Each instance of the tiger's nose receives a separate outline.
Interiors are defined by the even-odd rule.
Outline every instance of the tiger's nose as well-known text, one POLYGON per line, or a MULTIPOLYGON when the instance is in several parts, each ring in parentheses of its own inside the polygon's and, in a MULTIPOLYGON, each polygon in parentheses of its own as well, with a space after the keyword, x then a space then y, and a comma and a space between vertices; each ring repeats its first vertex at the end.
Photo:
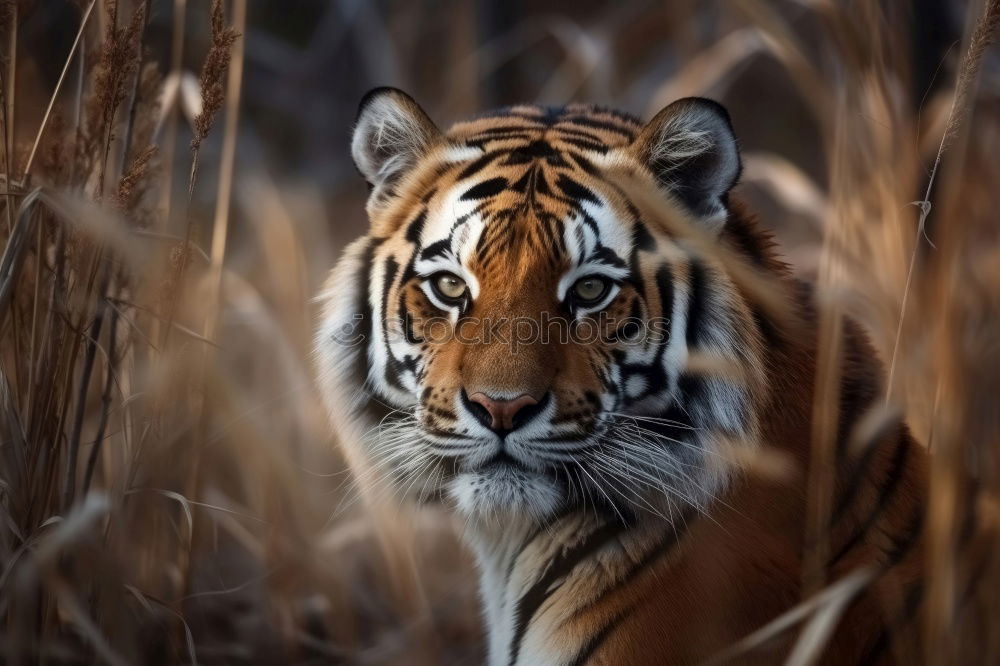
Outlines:
POLYGON ((503 400, 491 398, 482 392, 477 392, 467 396, 463 389, 462 397, 466 407, 485 427, 489 428, 498 434, 503 435, 520 427, 542 411, 549 395, 547 393, 541 402, 526 393, 510 400, 503 400))

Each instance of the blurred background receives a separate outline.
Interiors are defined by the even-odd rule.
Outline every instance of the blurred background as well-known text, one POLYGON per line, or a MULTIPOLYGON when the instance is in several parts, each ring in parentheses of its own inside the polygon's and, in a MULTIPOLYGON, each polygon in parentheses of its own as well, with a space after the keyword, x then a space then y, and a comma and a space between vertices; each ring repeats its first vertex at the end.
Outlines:
POLYGON ((5 663, 246 663, 475 664, 483 659, 475 576, 447 517, 436 510, 363 507, 317 401, 311 375, 312 298, 345 244, 365 231, 365 185, 349 158, 349 138, 358 101, 373 86, 394 85, 410 93, 442 128, 477 111, 520 102, 595 102, 647 118, 678 97, 707 95, 729 107, 746 166, 737 191, 772 229, 798 274, 818 284, 825 303, 863 322, 892 373, 891 406, 904 412, 921 441, 934 443, 959 487, 974 479, 991 503, 997 486, 1000 292, 996 186, 1000 178, 1000 53, 976 23, 989 3, 970 0, 864 0, 486 1, 240 0, 6 0, 0 4, 3 106, 3 262, 0 266, 0 565, 0 652, 5 663))

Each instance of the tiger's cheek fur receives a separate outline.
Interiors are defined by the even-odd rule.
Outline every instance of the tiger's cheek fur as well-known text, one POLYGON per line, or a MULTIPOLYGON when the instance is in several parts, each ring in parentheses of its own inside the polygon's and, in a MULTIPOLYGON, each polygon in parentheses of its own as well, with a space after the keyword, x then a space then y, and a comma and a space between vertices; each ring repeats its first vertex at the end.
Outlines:
POLYGON ((453 340, 432 345, 434 349, 433 355, 428 358, 425 384, 421 396, 421 404, 424 423, 431 427, 441 429, 453 429, 462 434, 468 434, 467 427, 461 425, 458 413, 458 402, 457 397, 461 388, 460 376, 461 360, 461 343, 453 340))

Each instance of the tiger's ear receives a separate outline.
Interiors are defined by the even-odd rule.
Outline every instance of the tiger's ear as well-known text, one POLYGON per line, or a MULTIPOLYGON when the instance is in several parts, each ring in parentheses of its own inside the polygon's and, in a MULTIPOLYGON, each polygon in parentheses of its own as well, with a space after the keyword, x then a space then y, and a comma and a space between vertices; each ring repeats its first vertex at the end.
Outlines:
POLYGON ((740 157, 728 113, 722 105, 704 98, 684 98, 665 107, 646 125, 632 145, 637 157, 648 166, 659 183, 677 197, 713 231, 720 231, 726 219, 728 194, 737 181, 741 170, 740 157))
POLYGON ((391 196, 393 185, 426 154, 432 145, 441 137, 441 133, 420 106, 407 94, 395 88, 383 87, 371 90, 361 100, 352 139, 352 156, 358 169, 373 189, 370 201, 375 201, 391 196))

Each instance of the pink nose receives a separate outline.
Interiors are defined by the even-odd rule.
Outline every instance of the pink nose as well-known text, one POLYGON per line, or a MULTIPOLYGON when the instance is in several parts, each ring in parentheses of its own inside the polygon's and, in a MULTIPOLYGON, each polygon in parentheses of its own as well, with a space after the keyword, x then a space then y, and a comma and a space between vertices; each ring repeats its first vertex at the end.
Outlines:
POLYGON ((469 396, 469 400, 478 404, 485 408, 492 420, 490 428, 494 430, 514 430, 513 419, 523 408, 538 404, 537 400, 529 395, 523 394, 511 400, 494 400, 480 391, 469 396))

